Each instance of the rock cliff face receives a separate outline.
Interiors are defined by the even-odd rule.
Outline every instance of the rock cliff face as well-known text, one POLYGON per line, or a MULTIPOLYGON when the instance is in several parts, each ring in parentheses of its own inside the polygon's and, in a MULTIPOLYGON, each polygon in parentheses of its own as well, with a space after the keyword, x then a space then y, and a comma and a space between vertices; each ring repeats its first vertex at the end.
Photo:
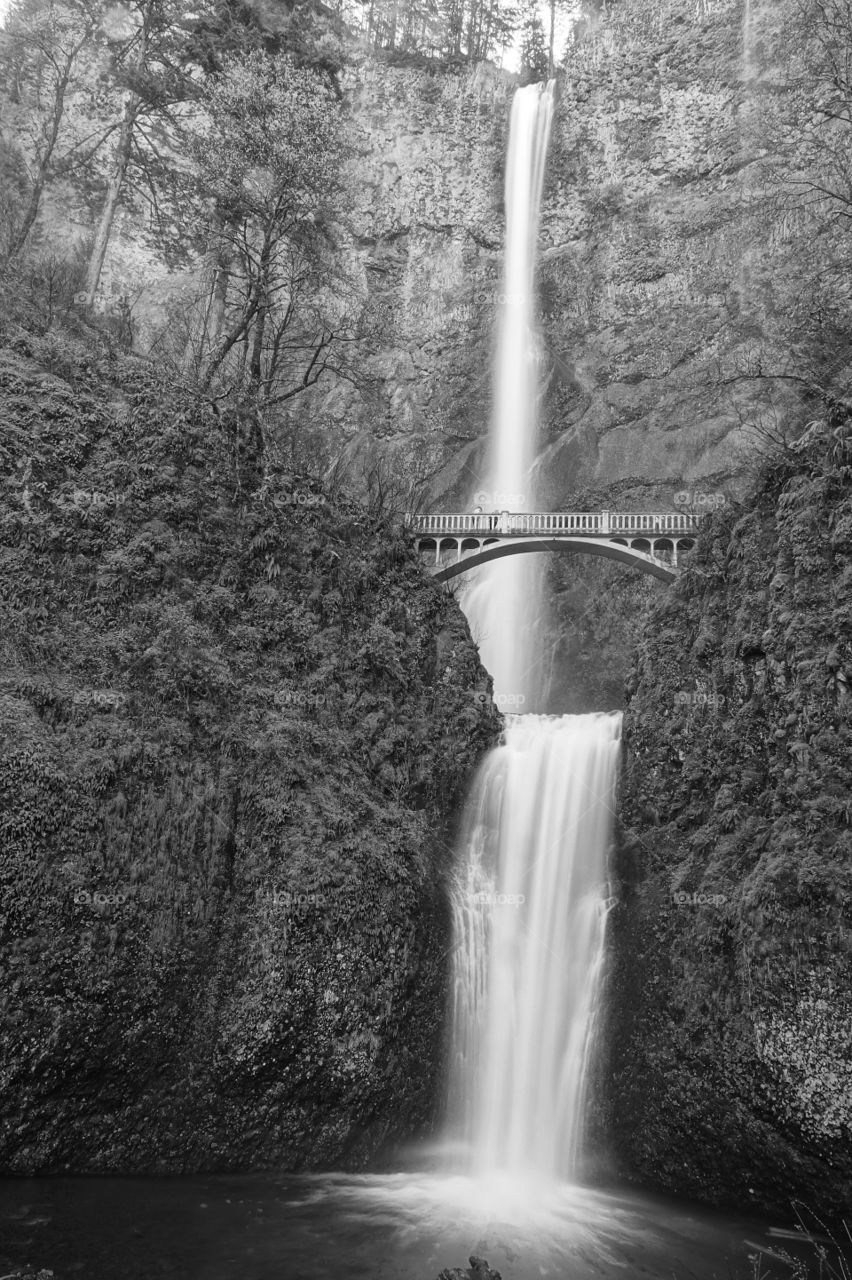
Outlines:
POLYGON ((626 717, 619 904, 613 916, 615 947, 606 1004, 610 1011, 609 1122, 617 1153, 640 1177, 681 1193, 784 1210, 795 1195, 812 1210, 842 1215, 852 1202, 852 840, 849 783, 852 696, 852 423, 816 423, 797 449, 774 459, 744 504, 715 517, 690 569, 653 611, 631 677, 626 717))
POLYGON ((500 724, 464 620, 453 601, 426 580, 399 530, 297 477, 258 467, 237 425, 162 387, 138 361, 101 358, 66 337, 60 362, 55 341, 30 340, 0 351, 0 450, 3 492, 0 609, 5 674, 0 692, 0 1098, 0 1169, 7 1173, 359 1166, 389 1138, 401 1138, 428 1123, 435 1103, 449 938, 442 890, 448 822, 475 764, 500 724))
MULTIPOLYGON (((299 513, 301 552, 278 521, 241 508, 221 476, 207 493, 203 438, 188 475, 181 445, 135 403, 127 428, 114 420, 115 369, 91 404, 80 397, 89 375, 55 353, 4 368, 10 416, 7 535, 19 553, 4 569, 4 592, 31 628, 9 639, 10 684, 3 697, 8 934, 52 940, 50 963, 27 945, 10 949, 4 1095, 22 1100, 2 1121, 3 1168, 142 1168, 360 1161, 382 1136, 382 1112, 404 1096, 403 1130, 427 1116, 436 1049, 432 1026, 412 1030, 411 1011, 440 1004, 442 923, 434 879, 440 860, 420 821, 434 830, 491 730, 464 701, 484 680, 458 616, 389 539, 386 560, 347 511, 320 529, 322 513, 299 513), (120 472, 131 507, 100 506, 104 460, 120 472), (274 853, 284 817, 297 842, 287 864, 274 853), (196 688, 204 718, 187 728, 184 691, 196 688), (43 462, 27 471, 34 410, 43 462), (150 489, 150 465, 168 467, 166 493, 150 489), (213 554, 233 559, 231 579, 215 578, 213 554), (77 825, 64 849, 53 838, 72 814, 77 825), (82 413, 79 441, 68 445, 67 421, 82 413), (330 537, 348 572, 322 557, 330 537), (154 614, 153 589, 168 589, 164 614, 154 614), (344 693, 327 693, 336 662, 344 693), (158 848, 182 871, 169 880, 158 848), (121 706, 91 699, 125 692, 121 706), (169 724, 152 738, 164 702, 169 724)), ((795 0, 621 0, 573 53, 560 80, 542 221, 541 302, 546 358, 537 498, 543 507, 671 507, 676 492, 728 503, 690 576, 647 616, 662 588, 607 565, 558 561, 550 568, 554 622, 544 636, 557 711, 617 705, 626 653, 641 638, 626 729, 628 763, 610 1007, 613 1011, 605 1121, 622 1160, 640 1176, 678 1191, 785 1206, 791 1190, 837 1209, 849 1195, 848 757, 848 446, 822 436, 743 507, 743 449, 749 426, 805 423, 812 402, 795 378, 818 381, 842 364, 843 306, 809 287, 835 249, 831 231, 780 186, 816 163, 790 35, 795 0)), ((353 190, 347 254, 366 311, 359 384, 326 381, 299 404, 359 470, 380 458, 431 482, 435 505, 458 508, 481 481, 502 248, 502 179, 513 79, 486 65, 460 72, 391 65, 356 53, 340 77, 350 114, 353 190)), ((105 294, 147 285, 139 311, 142 346, 186 278, 144 258, 129 216, 109 249, 105 294)))
POLYGON ((352 460, 388 455, 402 466, 415 440, 422 459, 421 476, 448 462, 450 472, 476 480, 476 462, 488 424, 493 330, 502 254, 503 218, 501 174, 513 80, 485 64, 458 74, 390 66, 366 60, 351 65, 342 81, 351 110, 354 200, 352 251, 371 324, 363 346, 365 387, 339 386, 314 396, 315 407, 342 430, 352 460))
MULTIPOLYGON (((802 404, 794 384, 755 375, 809 371, 837 359, 829 323, 810 309, 809 276, 832 252, 831 235, 782 184, 814 161, 813 138, 798 97, 791 19, 797 6, 752 0, 702 2, 624 0, 568 58, 559 86, 542 218, 540 286, 547 375, 538 484, 541 506, 557 508, 577 492, 621 482, 619 501, 670 504, 677 491, 735 490, 746 423, 796 419, 802 404)), ((376 377, 372 399, 337 390, 320 401, 327 411, 346 416, 347 428, 396 437, 425 433, 446 465, 435 483, 435 498, 445 507, 463 502, 475 482, 489 413, 491 356, 499 298, 503 168, 512 85, 485 65, 458 77, 364 63, 350 70, 346 86, 360 145, 355 165, 362 198, 357 218, 366 292, 380 304, 388 325, 369 366, 376 377)))
POLYGON ((644 497, 672 504, 673 490, 730 478, 736 472, 739 429, 750 403, 719 388, 720 374, 737 366, 748 338, 769 341, 777 317, 761 290, 776 264, 765 224, 758 225, 749 204, 755 181, 758 103, 773 95, 772 46, 761 46, 761 74, 746 65, 741 1, 712 4, 622 5, 590 45, 581 45, 569 64, 554 133, 544 217, 541 279, 547 346, 551 363, 545 427, 550 440, 541 459, 545 506, 555 505, 573 487, 634 477, 646 486, 644 497))
MULTIPOLYGON (((572 52, 559 82, 542 216, 540 290, 546 380, 535 491, 542 508, 671 509, 675 502, 700 510, 735 499, 756 432, 796 430, 816 411, 807 383, 824 384, 848 362, 848 301, 819 275, 838 256, 836 238, 818 209, 807 209, 796 180, 822 162, 794 44, 796 4, 753 1, 622 0, 572 52)), ((351 67, 346 89, 361 142, 355 164, 364 198, 358 244, 364 293, 382 314, 364 358, 373 380, 368 395, 347 385, 316 397, 316 406, 340 431, 354 468, 383 455, 421 475, 433 473, 431 505, 446 510, 462 508, 482 482, 495 330, 501 287, 502 180, 512 84, 485 66, 453 77, 367 63, 351 67)), ((548 566, 552 617, 539 625, 550 671, 549 704, 556 710, 586 710, 618 703, 644 595, 628 573, 605 564, 552 560, 548 566)))
MULTIPOLYGON (((542 218, 540 284, 546 384, 537 490, 542 507, 557 507, 582 494, 619 483, 618 502, 670 505, 677 492, 735 491, 746 424, 797 418, 802 406, 796 383, 765 375, 824 371, 839 360, 832 307, 812 298, 808 284, 833 253, 832 232, 789 183, 815 163, 815 135, 795 50, 796 0, 621 0, 569 53, 559 80, 542 218)), ((501 284, 504 161, 514 77, 487 64, 460 70, 389 64, 350 48, 339 81, 349 115, 352 203, 340 231, 353 281, 364 307, 363 337, 355 355, 358 382, 326 380, 297 404, 354 463, 386 456, 408 474, 434 475, 433 500, 446 509, 465 502, 478 483, 490 411, 492 355, 501 284)), ((130 214, 121 221, 106 262, 104 295, 138 294, 135 313, 142 347, 161 324, 167 301, 187 286, 187 276, 144 257, 140 227, 130 214)), ((48 218, 58 243, 68 239, 61 209, 53 205, 48 218)))

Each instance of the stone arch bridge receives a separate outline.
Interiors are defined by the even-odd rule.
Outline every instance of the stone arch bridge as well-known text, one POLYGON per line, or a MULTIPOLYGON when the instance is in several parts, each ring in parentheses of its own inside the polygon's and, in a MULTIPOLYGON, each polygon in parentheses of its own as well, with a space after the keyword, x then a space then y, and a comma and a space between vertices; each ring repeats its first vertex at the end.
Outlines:
POLYGON ((513 513, 505 512, 479 512, 408 517, 407 524, 414 536, 417 550, 432 559, 431 575, 445 582, 479 565, 511 555, 548 551, 596 555, 615 560, 671 583, 677 576, 680 557, 695 546, 700 517, 689 513, 629 513, 604 511, 591 513, 513 513))

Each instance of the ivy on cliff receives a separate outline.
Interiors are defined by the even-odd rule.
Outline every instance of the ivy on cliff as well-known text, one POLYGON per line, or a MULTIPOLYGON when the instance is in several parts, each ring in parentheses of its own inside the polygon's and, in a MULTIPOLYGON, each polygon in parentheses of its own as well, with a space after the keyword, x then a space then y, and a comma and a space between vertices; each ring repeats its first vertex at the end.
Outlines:
POLYGON ((424 1015, 442 993, 441 812, 451 809, 500 720, 473 693, 488 685, 463 619, 450 598, 426 579, 403 531, 344 498, 331 502, 317 481, 255 456, 239 417, 163 386, 142 362, 68 348, 63 378, 43 368, 37 341, 28 352, 0 351, 0 462, 4 495, 0 516, 0 624, 5 662, 0 701, 0 962, 4 1007, 0 1160, 4 1168, 166 1169, 362 1158, 374 1146, 392 1097, 402 1129, 428 1117, 438 1049, 435 1021, 424 1015))
POLYGON ((849 796, 852 727, 852 424, 838 408, 765 466, 749 498, 709 517, 688 569, 650 615, 629 685, 620 873, 626 898, 614 917, 621 959, 615 972, 612 1057, 615 1138, 631 1166, 660 1184, 706 1197, 785 1209, 792 1195, 831 1215, 849 1204, 852 1187, 852 807, 849 796))

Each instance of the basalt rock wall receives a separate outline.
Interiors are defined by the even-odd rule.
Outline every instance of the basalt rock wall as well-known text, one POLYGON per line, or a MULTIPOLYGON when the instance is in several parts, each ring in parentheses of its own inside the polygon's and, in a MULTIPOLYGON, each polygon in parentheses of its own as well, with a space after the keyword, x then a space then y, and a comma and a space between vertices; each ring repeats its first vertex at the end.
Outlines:
MULTIPOLYGON (((533 486, 517 481, 542 509, 713 509, 737 498, 755 444, 767 433, 796 432, 820 407, 813 387, 832 383, 848 364, 848 288, 825 270, 843 254, 836 234, 798 184, 824 161, 812 87, 803 91, 794 4, 739 0, 700 3, 623 0, 583 33, 560 71, 542 213, 539 292, 544 384, 539 459, 533 486)), ((362 182, 360 257, 366 295, 380 306, 384 329, 374 330, 364 364, 374 376, 369 395, 346 384, 316 398, 352 460, 387 456, 418 477, 432 475, 432 506, 460 510, 483 485, 495 332, 501 297, 502 185, 512 83, 486 66, 451 76, 365 63, 352 69, 347 89, 362 142, 355 163, 362 182)), ((645 598, 628 571, 606 564, 553 560, 548 567, 551 614, 536 625, 548 658, 549 704, 555 710, 588 710, 617 704, 645 598)))
POLYGON ((850 806, 852 617, 852 437, 849 423, 815 423, 795 451, 775 458, 741 505, 714 516, 689 570, 648 615, 646 631, 631 673, 624 727, 625 755, 611 968, 605 1001, 609 1022, 606 1082, 609 1134, 620 1163, 644 1181, 690 1196, 789 1212, 794 1197, 810 1212, 842 1216, 852 1202, 852 906, 850 806))
MULTIPOLYGON (((616 483, 612 498, 622 504, 671 505, 675 495, 734 494, 749 423, 784 424, 801 413, 801 388, 785 376, 821 360, 837 367, 837 335, 809 287, 836 249, 832 233, 788 184, 814 165, 815 115, 801 94, 793 0, 622 0, 581 31, 560 68, 542 216, 539 282, 545 383, 536 502, 554 508, 616 483)), ((364 461, 387 456, 409 477, 433 477, 432 498, 445 508, 464 504, 482 480, 503 242, 503 177, 514 76, 487 63, 467 68, 394 64, 351 46, 344 53, 339 80, 348 114, 352 200, 338 234, 364 315, 353 380, 330 376, 291 406, 291 413, 321 424, 334 451, 343 451, 357 474, 364 461)), ((162 325, 166 303, 188 288, 192 272, 170 270, 144 253, 135 214, 121 217, 106 263, 103 298, 134 293, 137 340, 143 349, 162 325)), ((58 244, 68 232, 60 199, 46 211, 58 244)), ((86 210, 74 208, 73 225, 85 224, 86 210)))
POLYGON ((465 620, 451 599, 425 578, 403 534, 304 478, 256 465, 236 430, 195 400, 162 387, 142 362, 107 357, 66 337, 60 371, 51 340, 0 349, 0 445, 3 495, 0 624, 5 666, 0 697, 0 1168, 4 1173, 181 1171, 362 1165, 387 1140, 401 1140, 433 1119, 441 1067, 440 1029, 450 945, 444 885, 449 824, 476 763, 500 727, 465 620))
MULTIPOLYGON (((837 249, 831 234, 785 185, 814 163, 813 123, 799 97, 791 19, 795 6, 752 0, 653 3, 624 0, 573 46, 560 73, 542 216, 540 290, 546 388, 536 498, 543 508, 560 507, 586 491, 618 485, 613 500, 649 507, 688 493, 694 505, 735 494, 751 425, 794 423, 802 409, 802 388, 784 375, 836 357, 835 340, 809 291, 812 278, 837 249)), ((465 503, 479 481, 489 413, 495 324, 501 296, 502 180, 512 82, 486 65, 452 75, 364 62, 351 68, 346 83, 359 148, 354 164, 359 192, 357 251, 364 271, 365 295, 378 302, 386 328, 373 333, 371 397, 338 387, 317 402, 360 440, 380 434, 391 453, 413 435, 430 441, 430 463, 447 462, 434 484, 435 497, 445 509, 465 503)))

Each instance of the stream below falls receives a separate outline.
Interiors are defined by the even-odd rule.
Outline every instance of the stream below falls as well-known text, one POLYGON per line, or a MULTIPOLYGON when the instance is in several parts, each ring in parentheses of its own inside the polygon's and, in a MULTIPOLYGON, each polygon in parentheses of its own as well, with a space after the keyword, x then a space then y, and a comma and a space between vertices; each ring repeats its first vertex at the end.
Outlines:
MULTIPOLYGON (((436 1280, 443 1267, 466 1267, 471 1253, 483 1257, 508 1280, 665 1280, 741 1280, 793 1276, 791 1268, 770 1255, 791 1247, 789 1225, 717 1211, 625 1188, 537 1187, 535 1182, 402 1172, 389 1174, 263 1175, 168 1178, 46 1178, 0 1180, 0 1277, 26 1264, 55 1271, 56 1280, 323 1280, 436 1280), (765 1248, 760 1273, 748 1259, 765 1248)), ((814 1245, 803 1242, 794 1247, 802 1260, 814 1260, 814 1245)))

